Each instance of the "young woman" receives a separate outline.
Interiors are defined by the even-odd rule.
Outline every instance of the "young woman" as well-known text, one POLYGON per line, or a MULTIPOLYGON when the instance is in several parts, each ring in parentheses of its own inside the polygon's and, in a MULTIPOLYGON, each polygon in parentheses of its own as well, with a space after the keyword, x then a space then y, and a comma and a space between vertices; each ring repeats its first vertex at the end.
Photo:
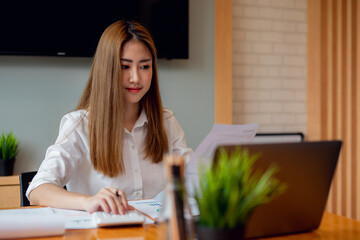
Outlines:
POLYGON ((163 109, 158 84, 156 57, 156 50, 152 39, 148 31, 138 23, 134 22, 117 21, 108 27, 101 36, 94 58, 88 82, 81 99, 76 110, 64 116, 60 124, 59 135, 54 145, 48 148, 45 158, 26 192, 32 204, 63 208, 85 210, 89 212, 99 211, 112 212, 116 214, 123 214, 132 207, 127 204, 127 199, 133 199, 152 198, 164 189, 166 181, 164 167, 162 160, 165 153, 181 155, 188 159, 192 153, 191 149, 187 147, 183 131, 171 111, 163 109), (67 191, 63 188, 66 184, 67 191))

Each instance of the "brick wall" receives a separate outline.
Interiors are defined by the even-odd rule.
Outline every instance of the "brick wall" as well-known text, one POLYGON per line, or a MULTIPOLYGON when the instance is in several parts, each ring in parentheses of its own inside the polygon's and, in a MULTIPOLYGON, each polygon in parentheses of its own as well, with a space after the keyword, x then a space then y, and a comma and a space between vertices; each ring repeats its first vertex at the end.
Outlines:
POLYGON ((260 124, 259 132, 281 132, 300 131, 306 134, 306 27, 306 0, 233 0, 233 124, 253 123, 255 122, 260 124))

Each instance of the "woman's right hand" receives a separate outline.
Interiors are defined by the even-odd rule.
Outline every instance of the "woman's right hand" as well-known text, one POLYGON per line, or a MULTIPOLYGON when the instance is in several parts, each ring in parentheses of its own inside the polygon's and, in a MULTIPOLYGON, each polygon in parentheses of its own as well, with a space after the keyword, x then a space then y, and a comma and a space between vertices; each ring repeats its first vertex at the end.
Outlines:
POLYGON ((127 199, 125 193, 114 187, 106 187, 108 188, 103 188, 95 195, 86 198, 84 207, 86 211, 92 213, 96 211, 103 211, 107 213, 120 214, 125 214, 129 210, 134 210, 133 206, 128 205, 127 199))

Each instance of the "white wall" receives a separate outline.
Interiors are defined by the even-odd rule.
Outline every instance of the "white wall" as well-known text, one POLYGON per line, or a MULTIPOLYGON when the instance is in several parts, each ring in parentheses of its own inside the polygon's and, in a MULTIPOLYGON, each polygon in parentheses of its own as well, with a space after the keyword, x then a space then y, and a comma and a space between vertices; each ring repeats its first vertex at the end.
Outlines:
POLYGON ((259 132, 281 132, 298 131, 306 133, 306 39, 307 35, 306 14, 306 0, 233 0, 233 113, 234 123, 241 123, 256 122, 260 123, 259 132))
MULTIPOLYGON (((21 142, 21 149, 15 164, 15 173, 36 170, 43 159, 47 147, 55 141, 57 134, 59 122, 62 116, 76 106, 87 80, 91 64, 91 58, 32 57, 28 56, 0 56, 0 131, 13 131, 19 138, 21 142)), ((178 120, 185 132, 189 146, 195 149, 211 128, 214 122, 214 1, 202 0, 189 1, 190 19, 189 29, 190 59, 186 60, 159 60, 159 66, 160 88, 164 106, 174 111, 178 120)))

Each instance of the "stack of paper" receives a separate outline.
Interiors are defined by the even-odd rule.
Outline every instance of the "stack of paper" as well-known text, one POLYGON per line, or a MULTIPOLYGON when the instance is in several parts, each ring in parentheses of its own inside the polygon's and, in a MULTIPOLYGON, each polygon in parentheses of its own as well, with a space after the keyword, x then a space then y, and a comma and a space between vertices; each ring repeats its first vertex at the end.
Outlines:
POLYGON ((4 210, 0 211, 0 239, 22 238, 29 237, 39 237, 50 236, 63 235, 65 232, 65 219, 63 216, 52 213, 54 212, 49 208, 37 208, 33 209, 24 209, 4 210))

